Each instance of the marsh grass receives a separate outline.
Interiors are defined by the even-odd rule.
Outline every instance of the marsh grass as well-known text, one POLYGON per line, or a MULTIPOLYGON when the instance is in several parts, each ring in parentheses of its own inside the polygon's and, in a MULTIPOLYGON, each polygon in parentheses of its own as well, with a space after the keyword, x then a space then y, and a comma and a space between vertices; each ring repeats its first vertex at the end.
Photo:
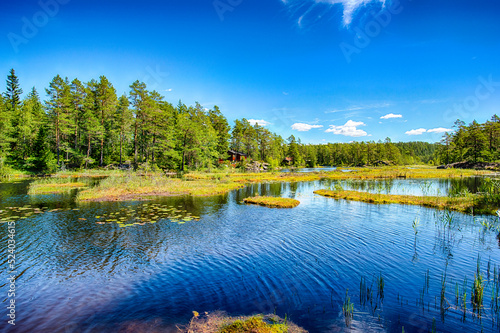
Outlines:
POLYGON ((137 199, 142 197, 155 196, 182 195, 203 196, 208 196, 226 193, 231 190, 243 187, 242 183, 229 182, 225 183, 203 180, 186 180, 175 178, 170 178, 160 173, 154 173, 147 175, 140 175, 131 172, 123 176, 112 176, 101 181, 99 185, 94 188, 81 191, 78 195, 77 200, 82 201, 96 201, 103 200, 107 201, 120 200, 126 200, 133 197, 137 199))
POLYGON ((242 200, 246 203, 251 204, 255 204, 271 208, 292 208, 297 207, 300 203, 300 201, 294 199, 288 198, 279 197, 259 196, 249 197, 242 200))
POLYGON ((206 313, 202 315, 194 311, 194 315, 189 324, 184 328, 180 328, 179 332, 190 333, 243 333, 247 332, 256 333, 307 333, 307 331, 292 323, 286 319, 283 319, 275 315, 259 315, 251 316, 231 317, 223 312, 206 313))
POLYGON ((411 169, 400 167, 383 167, 379 168, 363 168, 353 169, 353 172, 343 172, 339 169, 338 171, 305 173, 281 172, 243 173, 232 170, 212 172, 191 172, 183 174, 181 178, 169 178, 162 172, 137 172, 113 170, 87 170, 80 172, 70 172, 66 171, 58 173, 58 177, 71 177, 86 176, 90 177, 109 176, 97 186, 80 192, 77 199, 81 201, 98 201, 129 200, 132 196, 135 200, 140 197, 159 195, 181 195, 204 196, 223 194, 251 183, 316 181, 320 179, 345 180, 412 178, 437 178, 466 177, 481 174, 481 171, 469 170, 458 170, 452 169, 440 170, 427 168, 411 169))
MULTIPOLYGON (((444 210, 451 210, 468 213, 473 211, 479 213, 496 214, 497 206, 479 206, 474 201, 464 197, 455 197, 453 198, 445 197, 400 195, 376 194, 365 192, 361 192, 345 190, 331 191, 333 190, 323 190, 313 191, 316 194, 337 199, 342 199, 347 200, 364 202, 374 204, 395 204, 416 205, 444 210)), ((450 226, 453 221, 447 221, 450 226)))
POLYGON ((64 193, 76 189, 80 189, 88 187, 90 183, 89 180, 83 180, 73 181, 69 179, 65 178, 57 177, 50 177, 36 180, 30 183, 28 191, 28 195, 45 194, 64 193))
POLYGON ((346 297, 343 303, 342 310, 344 316, 346 327, 350 327, 353 318, 354 306, 350 299, 348 295, 348 288, 346 291, 346 297))

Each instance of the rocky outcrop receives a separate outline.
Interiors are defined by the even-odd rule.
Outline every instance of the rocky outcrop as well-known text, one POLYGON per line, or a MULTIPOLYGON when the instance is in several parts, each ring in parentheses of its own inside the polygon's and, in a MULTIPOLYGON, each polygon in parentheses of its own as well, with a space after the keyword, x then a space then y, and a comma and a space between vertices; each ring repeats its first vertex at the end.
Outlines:
POLYGON ((247 164, 245 167, 247 171, 252 172, 267 171, 270 165, 270 164, 264 162, 254 161, 252 162, 247 164))

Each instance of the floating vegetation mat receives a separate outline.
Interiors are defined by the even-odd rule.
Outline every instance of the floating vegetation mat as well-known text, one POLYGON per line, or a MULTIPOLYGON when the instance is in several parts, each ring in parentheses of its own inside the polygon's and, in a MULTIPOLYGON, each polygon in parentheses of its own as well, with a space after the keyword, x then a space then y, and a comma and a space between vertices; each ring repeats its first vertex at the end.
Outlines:
POLYGON ((146 203, 138 207, 136 207, 129 205, 114 212, 102 215, 95 216, 98 224, 117 223, 119 227, 128 227, 136 225, 144 225, 147 223, 155 223, 161 220, 168 219, 171 223, 183 224, 192 221, 198 221, 201 217, 192 215, 188 211, 184 210, 179 207, 157 204, 146 203))
POLYGON ((272 208, 293 208, 299 205, 300 201, 294 199, 288 198, 277 197, 259 196, 254 197, 250 197, 243 200, 246 203, 251 204, 255 204, 272 208))
POLYGON ((21 207, 7 207, 0 211, 0 223, 4 223, 21 219, 25 219, 29 217, 37 214, 41 214, 48 211, 48 207, 44 207, 40 208, 36 207, 32 207, 31 205, 26 205, 21 207))

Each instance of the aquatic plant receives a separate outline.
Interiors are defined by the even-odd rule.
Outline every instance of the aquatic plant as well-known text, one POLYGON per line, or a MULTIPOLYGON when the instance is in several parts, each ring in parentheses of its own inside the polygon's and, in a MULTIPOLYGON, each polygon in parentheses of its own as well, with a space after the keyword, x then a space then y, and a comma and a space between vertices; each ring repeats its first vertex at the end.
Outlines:
POLYGON ((379 301, 383 302, 384 296, 384 288, 385 284, 383 276, 381 274, 376 278, 377 280, 377 297, 381 300, 379 301))
POLYGON ((353 317, 354 306, 350 299, 348 295, 348 288, 346 291, 346 295, 345 299, 343 303, 342 310, 344 316, 346 327, 350 327, 353 317))
POLYGON ((417 216, 413 221, 412 223, 412 227, 414 231, 415 235, 415 237, 418 233, 418 229, 417 229, 419 225, 419 220, 417 216))
POLYGON ((116 223, 119 227, 127 227, 139 225, 144 225, 147 223, 155 223, 161 220, 167 220, 173 223, 183 224, 192 221, 197 221, 201 218, 185 210, 179 209, 173 206, 159 204, 147 203, 137 206, 128 205, 114 212, 95 216, 96 223, 101 225, 108 224, 112 224, 116 223))
POLYGON ((230 317, 226 313, 218 311, 210 313, 206 312, 204 314, 193 311, 193 317, 187 326, 183 328, 179 328, 179 332, 188 333, 269 333, 307 333, 307 331, 292 323, 286 319, 283 319, 274 314, 262 315, 262 314, 251 316, 230 317))
POLYGON ((483 276, 480 274, 475 274, 472 288, 471 297, 471 301, 474 313, 475 312, 479 314, 477 315, 481 315, 481 311, 483 306, 483 301, 484 285, 483 276))

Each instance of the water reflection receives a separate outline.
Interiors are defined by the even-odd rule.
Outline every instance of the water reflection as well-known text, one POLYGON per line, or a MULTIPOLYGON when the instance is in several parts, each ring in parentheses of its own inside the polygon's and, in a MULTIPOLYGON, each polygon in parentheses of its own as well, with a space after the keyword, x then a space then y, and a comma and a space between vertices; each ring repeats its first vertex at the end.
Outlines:
POLYGON ((459 195, 465 192, 470 193, 476 193, 480 191, 481 186, 484 182, 484 177, 470 177, 466 178, 434 179, 402 179, 364 180, 349 179, 347 180, 334 180, 328 185, 332 188, 339 186, 346 190, 354 190, 380 194, 408 195, 429 196, 454 196, 459 195))

